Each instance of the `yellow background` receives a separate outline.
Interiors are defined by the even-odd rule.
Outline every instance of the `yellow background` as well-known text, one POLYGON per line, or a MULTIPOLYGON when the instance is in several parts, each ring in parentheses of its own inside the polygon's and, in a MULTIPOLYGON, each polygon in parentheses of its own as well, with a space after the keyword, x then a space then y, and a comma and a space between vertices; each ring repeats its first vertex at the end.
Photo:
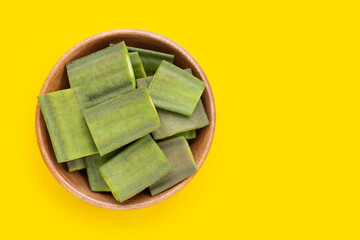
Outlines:
POLYGON ((208 1, 63 1, 2 1, 0 10, 1 38, 1 119, 1 192, 0 231, 1 239, 73 239, 81 237, 85 239, 329 239, 359 239, 359 184, 359 6, 347 1, 231 1, 225 0, 216 2, 208 1), (81 201, 62 188, 47 169, 38 150, 35 133, 35 107, 42 84, 52 67, 65 52, 81 40, 100 32, 118 28, 136 28, 157 32, 179 43, 197 59, 210 81, 216 101, 217 121, 215 137, 211 150, 200 172, 185 188, 173 197, 155 206, 135 211, 114 211, 99 208, 81 201))

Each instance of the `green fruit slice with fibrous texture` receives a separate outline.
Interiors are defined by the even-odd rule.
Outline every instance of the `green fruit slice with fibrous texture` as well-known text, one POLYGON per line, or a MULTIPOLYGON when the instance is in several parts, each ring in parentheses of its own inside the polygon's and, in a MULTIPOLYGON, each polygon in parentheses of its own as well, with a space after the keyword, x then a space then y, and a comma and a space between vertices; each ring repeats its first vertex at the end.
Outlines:
POLYGON ((122 150, 118 149, 105 155, 101 157, 99 154, 97 154, 85 157, 84 160, 86 168, 88 178, 91 191, 97 192, 106 191, 110 191, 110 190, 100 173, 100 167, 105 164, 108 160, 122 150))
POLYGON ((155 74, 150 84, 149 88, 149 92, 151 96, 156 107, 188 116, 191 116, 205 88, 205 83, 200 80, 189 73, 166 61, 162 61, 155 74))
POLYGON ((187 72, 190 74, 192 74, 192 69, 191 68, 187 68, 183 70, 187 72))
MULTIPOLYGON (((152 133, 153 137, 158 140, 158 139, 162 139, 179 134, 184 134, 186 139, 193 139, 196 137, 196 133, 195 129, 198 129, 208 125, 209 123, 205 110, 200 99, 191 117, 189 117, 179 114, 161 109, 157 109, 158 114, 161 122, 161 128, 152 133), (190 133, 186 132, 190 131, 190 133)), ((136 79, 138 87, 148 87, 150 84, 153 76, 144 78, 136 79)), ((187 73, 192 73, 191 68, 183 70, 189 72, 187 73)))
POLYGON ((158 144, 161 149, 170 162, 173 168, 173 171, 149 187, 151 195, 153 196, 162 192, 172 187, 195 173, 197 170, 194 158, 190 148, 187 142, 184 137, 178 137, 176 138, 159 142, 158 144))
POLYGON ((143 87, 144 87, 148 88, 150 84, 152 79, 153 79, 153 76, 148 76, 150 77, 140 78, 136 79, 137 86, 138 88, 143 87))
POLYGON ((210 124, 208 119, 203 105, 201 99, 200 99, 192 115, 188 117, 184 115, 176 113, 161 109, 157 109, 158 115, 160 119, 161 124, 161 128, 153 132, 152 131, 152 136, 157 140, 172 136, 179 133, 197 129, 204 127, 210 124))
POLYGON ((154 74, 161 63, 164 60, 168 62, 173 63, 174 57, 174 55, 169 54, 150 50, 133 47, 127 47, 128 51, 131 52, 138 52, 143 64, 145 71, 148 76, 154 75, 154 74))
POLYGON ((97 153, 98 152, 82 113, 82 109, 77 98, 77 89, 68 89, 54 92, 39 96, 38 97, 39 102, 46 124, 57 160, 60 163, 69 161, 97 153))
POLYGON ((187 140, 191 140, 196 138, 196 130, 189 130, 191 131, 182 132, 166 138, 167 139, 163 139, 165 140, 175 138, 181 136, 182 136, 187 140))
POLYGON ((138 53, 136 52, 133 52, 129 53, 130 58, 134 73, 136 79, 139 78, 143 78, 147 76, 145 71, 140 57, 138 53))
POLYGON ((106 101, 98 105, 88 109, 83 112, 92 136, 101 156, 102 156, 123 146, 160 128, 160 121, 155 108, 153 104, 147 88, 143 87, 128 92, 106 101))
POLYGON ((100 173, 100 168, 103 164, 107 162, 109 158, 105 155, 102 157, 98 154, 90 156, 89 156, 84 159, 85 164, 90 188, 91 191, 97 192, 106 191, 110 191, 109 187, 107 185, 103 179, 100 173))
POLYGON ((68 169, 71 173, 72 172, 80 170, 85 169, 85 166, 83 158, 78 158, 80 159, 76 159, 71 161, 66 162, 67 164, 68 169))
POLYGON ((119 43, 96 52, 71 62, 66 65, 69 80, 71 88, 80 87, 81 89, 79 96, 79 100, 85 109, 89 108, 114 97, 122 93, 126 92, 135 88, 136 84, 132 66, 128 52, 124 42, 119 43))
POLYGON ((116 200, 122 202, 132 197, 171 172, 172 171, 172 167, 169 161, 154 140, 148 135, 125 147, 125 149, 113 157, 100 168, 100 172, 110 189, 116 200))
MULTIPOLYGON (((143 86, 147 87, 148 88, 150 84, 152 79, 153 79, 153 76, 149 76, 149 77, 140 78, 136 79, 137 85, 138 89, 139 88, 143 86)), ((186 69, 183 70, 189 73, 192 74, 192 72, 191 68, 188 68, 186 69)))
POLYGON ((196 138, 196 130, 192 130, 185 132, 176 134, 170 138, 176 138, 174 137, 182 136, 187 140, 191 140, 196 138))

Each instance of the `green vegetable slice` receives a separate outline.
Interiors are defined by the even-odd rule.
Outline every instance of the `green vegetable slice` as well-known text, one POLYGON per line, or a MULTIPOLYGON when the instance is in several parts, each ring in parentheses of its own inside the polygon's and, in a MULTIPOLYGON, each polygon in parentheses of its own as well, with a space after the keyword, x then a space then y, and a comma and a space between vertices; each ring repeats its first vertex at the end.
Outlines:
POLYGON ((145 71, 148 76, 154 75, 154 74, 161 63, 162 60, 172 63, 174 59, 174 55, 164 53, 155 51, 138 48, 132 47, 127 47, 128 51, 131 52, 138 52, 143 64, 145 71))
POLYGON ((100 171, 116 200, 122 202, 130 198, 140 192, 171 172, 172 171, 172 167, 169 161, 159 147, 151 137, 148 135, 133 143, 112 158, 100 168, 100 171))
POLYGON ((164 109, 170 111, 179 113, 187 116, 191 116, 205 88, 205 83, 201 81, 197 78, 183 70, 172 64, 165 61, 162 61, 153 78, 150 84, 149 89, 150 94, 153 100, 156 107, 164 109))
POLYGON ((148 77, 136 79, 137 85, 138 88, 143 87, 144 87, 148 88, 150 84, 152 79, 153 79, 153 76, 150 76, 148 77))
POLYGON ((47 127, 51 140, 58 163, 69 161, 97 153, 98 152, 90 133, 82 113, 82 109, 77 98, 77 89, 67 89, 39 96, 38 97, 39 102, 47 127))
POLYGON ((138 53, 136 52, 133 52, 129 53, 130 58, 134 73, 136 79, 139 78, 143 78, 147 76, 145 71, 140 57, 138 53))
MULTIPOLYGON (((153 79, 153 76, 149 76, 149 77, 140 78, 136 79, 137 85, 138 89, 139 88, 143 86, 147 87, 148 88, 150 84, 152 79, 153 79)), ((186 69, 183 70, 189 73, 192 74, 192 72, 191 68, 188 68, 186 69)))
POLYGON ((192 69, 191 68, 187 68, 183 70, 189 73, 189 74, 193 74, 192 71, 192 69))
POLYGON ((88 178, 91 191, 97 192, 106 191, 110 191, 110 190, 100 173, 100 167, 105 164, 108 160, 122 150, 118 149, 103 156, 102 157, 98 154, 85 157, 84 160, 86 168, 88 178))
POLYGON ((188 116, 183 115, 165 110, 161 109, 157 109, 158 115, 160 119, 161 124, 161 128, 153 132, 152 135, 156 140, 162 139, 179 133, 197 129, 204 127, 210 124, 208 119, 203 105, 201 99, 200 99, 192 115, 188 117, 188 116))
POLYGON ((182 136, 187 140, 195 139, 196 137, 196 130, 189 130, 191 131, 182 132, 166 138, 166 140, 169 139, 175 138, 181 136, 182 136))
POLYGON ((127 91, 134 89, 136 85, 133 70, 128 52, 124 42, 122 42, 101 50, 71 62, 66 65, 69 81, 72 88, 77 87, 81 87, 79 98, 80 103, 86 108, 89 108, 116 96, 127 91))
POLYGON ((162 192, 168 189, 187 178, 193 174, 197 172, 195 161, 190 148, 187 142, 184 137, 178 137, 176 138, 160 142, 158 144, 161 149, 170 162, 173 168, 173 171, 149 187, 151 195, 153 196, 162 192))
POLYGON ((143 87, 125 93, 84 111, 84 115, 92 136, 101 156, 102 156, 123 146, 160 128, 160 121, 147 89, 148 88, 143 87))
MULTIPOLYGON (((163 139, 169 137, 169 136, 174 137, 178 135, 183 135, 187 140, 196 138, 196 133, 195 129, 197 129, 208 125, 209 123, 205 110, 200 99, 191 117, 187 117, 183 115, 161 109, 157 109, 158 113, 161 123, 161 128, 152 133, 153 137, 158 140, 159 139, 163 139)), ((147 87, 150 85, 153 75, 145 78, 136 79, 138 87, 147 87)), ((191 69, 190 68, 183 70, 192 73, 191 69)))
POLYGON ((66 162, 67 164, 68 170, 71 172, 78 171, 76 170, 81 170, 85 168, 85 166, 83 158, 78 158, 80 159, 76 159, 71 161, 66 162))

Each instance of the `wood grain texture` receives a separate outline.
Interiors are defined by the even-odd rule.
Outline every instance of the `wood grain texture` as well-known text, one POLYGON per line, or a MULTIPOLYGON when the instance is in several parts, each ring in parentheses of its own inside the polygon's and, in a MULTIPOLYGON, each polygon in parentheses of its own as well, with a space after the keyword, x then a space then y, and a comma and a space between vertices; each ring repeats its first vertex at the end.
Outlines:
MULTIPOLYGON (((84 40, 76 45, 61 57, 50 72, 43 85, 40 94, 44 94, 62 89, 69 88, 69 84, 65 67, 66 64, 74 60, 99 50, 108 47, 110 43, 117 43, 121 41, 125 41, 127 45, 142 48, 169 53, 175 55, 174 64, 184 69, 191 68, 194 75, 205 83, 206 87, 201 98, 203 102, 210 124, 210 125, 197 131, 197 137, 189 143, 195 159, 198 172, 205 160, 211 146, 214 135, 216 119, 215 103, 210 85, 206 76, 200 66, 196 61, 188 52, 175 42, 158 34, 142 30, 128 29, 119 29, 100 33, 84 40)), ((37 105, 36 114, 36 122, 35 124, 38 144, 42 155, 45 162, 50 171, 63 187, 80 199, 96 206, 110 209, 123 210, 137 209, 153 205, 162 201, 170 197, 182 189, 187 183, 191 181, 194 175, 169 189, 153 197, 145 193, 141 193, 128 200, 123 203, 120 203, 114 199, 111 193, 101 193, 91 192, 89 186, 86 174, 80 171, 72 173, 68 172, 66 164, 58 164, 56 160, 52 146, 39 105, 37 105)))

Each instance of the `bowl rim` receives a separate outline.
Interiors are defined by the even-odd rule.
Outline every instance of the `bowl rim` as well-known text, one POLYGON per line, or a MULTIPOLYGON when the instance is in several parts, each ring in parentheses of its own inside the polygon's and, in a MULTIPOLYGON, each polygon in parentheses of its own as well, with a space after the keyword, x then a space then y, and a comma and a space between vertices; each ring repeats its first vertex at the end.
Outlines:
MULTIPOLYGON (((48 87, 50 81, 54 76, 58 65, 63 63, 66 59, 77 51, 77 49, 85 46, 90 42, 104 37, 111 36, 127 35, 131 34, 144 37, 145 36, 161 42, 175 49, 185 57, 197 71, 206 85, 205 91, 209 94, 210 102, 210 110, 209 114, 212 120, 209 126, 210 134, 211 138, 203 146, 204 152, 196 164, 198 172, 205 160, 208 154, 214 137, 216 118, 215 103, 211 87, 203 70, 197 62, 185 49, 175 42, 159 34, 145 30, 133 29, 115 29, 96 34, 85 39, 74 46, 61 57, 53 67, 45 80, 39 95, 43 95, 48 87)), ((35 124, 37 140, 40 151, 46 165, 55 178, 65 189, 78 198, 86 202, 99 207, 116 210, 129 210, 142 208, 154 205, 167 199, 179 191, 192 180, 195 174, 171 188, 162 194, 151 197, 151 200, 141 203, 137 203, 129 205, 116 204, 100 201, 89 196, 81 192, 71 185, 57 169, 55 164, 51 161, 48 153, 45 148, 44 139, 40 129, 40 119, 41 113, 39 103, 37 103, 35 120, 35 124)))

